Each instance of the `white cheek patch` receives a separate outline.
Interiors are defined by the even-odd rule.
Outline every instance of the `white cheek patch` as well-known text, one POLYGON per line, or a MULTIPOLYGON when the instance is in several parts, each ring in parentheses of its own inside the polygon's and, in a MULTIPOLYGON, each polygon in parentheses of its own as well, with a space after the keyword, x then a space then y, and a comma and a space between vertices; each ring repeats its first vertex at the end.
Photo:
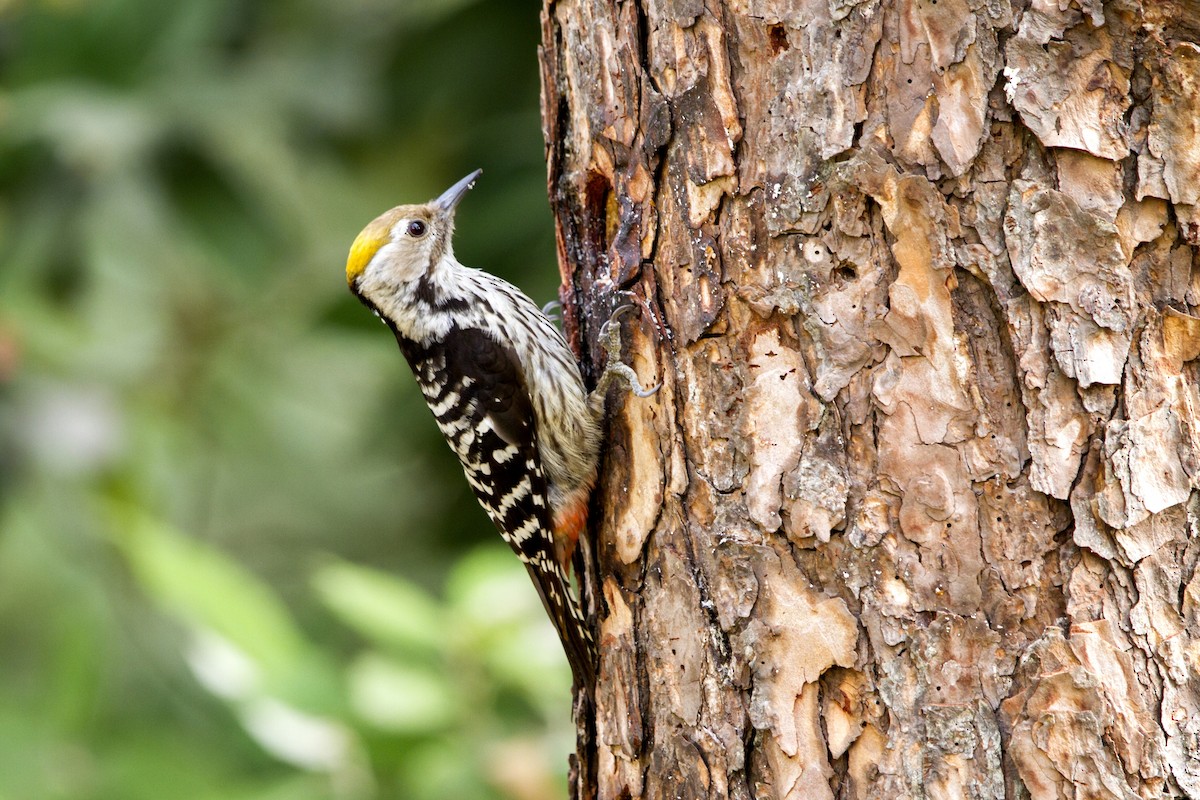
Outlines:
POLYGON ((390 287, 394 290, 403 284, 416 280, 425 272, 430 250, 423 243, 402 237, 387 242, 378 249, 364 271, 364 276, 370 283, 382 287, 390 287))

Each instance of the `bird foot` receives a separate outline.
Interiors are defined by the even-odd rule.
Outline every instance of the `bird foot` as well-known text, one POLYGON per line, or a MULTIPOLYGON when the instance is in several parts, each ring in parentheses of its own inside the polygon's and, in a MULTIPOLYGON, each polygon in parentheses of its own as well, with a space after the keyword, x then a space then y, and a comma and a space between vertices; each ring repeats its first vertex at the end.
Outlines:
POLYGON ((606 352, 606 361, 604 371, 596 387, 596 392, 602 396, 614 381, 623 381, 628 387, 631 393, 640 398, 650 397, 661 388, 661 383, 647 389, 642 387, 635 371, 628 365, 621 361, 622 341, 620 319, 636 307, 630 304, 625 304, 616 309, 600 330, 599 339, 606 352))

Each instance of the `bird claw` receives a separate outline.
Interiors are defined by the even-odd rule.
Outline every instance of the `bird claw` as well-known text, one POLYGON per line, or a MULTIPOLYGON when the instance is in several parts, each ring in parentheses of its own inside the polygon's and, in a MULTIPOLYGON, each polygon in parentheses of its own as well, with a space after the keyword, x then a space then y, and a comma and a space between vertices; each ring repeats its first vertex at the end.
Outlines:
POLYGON ((614 349, 619 352, 621 348, 620 319, 636 307, 631 304, 623 304, 614 310, 607 321, 602 326, 599 333, 599 338, 607 353, 611 353, 614 349))

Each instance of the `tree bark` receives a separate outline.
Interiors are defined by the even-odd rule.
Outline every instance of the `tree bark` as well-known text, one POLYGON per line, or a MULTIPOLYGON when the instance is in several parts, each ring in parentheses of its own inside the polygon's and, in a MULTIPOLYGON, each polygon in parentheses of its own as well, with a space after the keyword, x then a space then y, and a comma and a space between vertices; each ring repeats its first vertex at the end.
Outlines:
POLYGON ((650 399, 610 397, 611 429, 594 515, 600 672, 593 715, 581 714, 577 798, 1200 798, 1200 172, 1200 6, 1193 2, 1072 0, 547 0, 543 15, 544 128, 570 336, 595 368, 597 331, 624 290, 639 298, 642 320, 628 325, 626 360, 661 391, 650 399))

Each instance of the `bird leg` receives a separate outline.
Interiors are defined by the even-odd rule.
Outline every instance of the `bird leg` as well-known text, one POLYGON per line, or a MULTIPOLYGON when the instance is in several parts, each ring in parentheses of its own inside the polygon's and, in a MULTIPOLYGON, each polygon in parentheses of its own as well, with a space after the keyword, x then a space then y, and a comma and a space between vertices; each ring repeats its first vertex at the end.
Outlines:
POLYGON ((661 387, 661 383, 648 389, 642 387, 635 371, 628 365, 621 361, 622 343, 620 318, 635 306, 627 304, 617 308, 601 328, 599 340, 606 352, 606 361, 604 370, 590 398, 596 404, 596 410, 602 410, 607 389, 615 382, 623 382, 636 397, 645 398, 655 394, 661 387))

